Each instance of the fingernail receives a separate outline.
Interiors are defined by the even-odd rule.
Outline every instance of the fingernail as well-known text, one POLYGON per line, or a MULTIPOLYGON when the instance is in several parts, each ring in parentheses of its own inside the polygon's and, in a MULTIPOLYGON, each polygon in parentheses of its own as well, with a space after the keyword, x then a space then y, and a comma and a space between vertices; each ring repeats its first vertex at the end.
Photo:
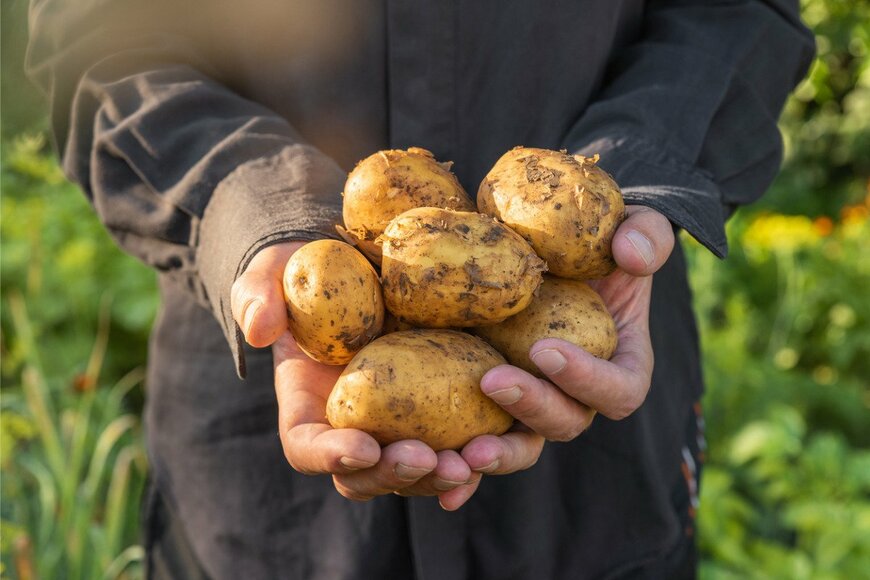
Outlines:
POLYGON ((455 488, 466 483, 465 481, 454 481, 437 478, 431 483, 435 489, 439 491, 447 491, 455 488))
POLYGON ((497 459, 487 465, 482 467, 474 470, 483 473, 489 473, 497 469, 500 465, 500 461, 501 460, 497 459))
POLYGON ((375 464, 374 463, 356 459, 349 457, 345 456, 340 458, 340 463, 345 467, 352 470, 365 469, 371 467, 375 464))
POLYGON ((431 471, 430 469, 425 468, 411 467, 398 462, 394 470, 395 475, 400 479, 406 481, 416 481, 431 471))
POLYGON ((567 363, 566 358, 558 351, 554 349, 544 349, 532 355, 531 359, 541 371, 548 375, 557 373, 564 369, 567 363))
POLYGON ((631 230, 625 234, 629 241, 634 247, 640 255, 647 266, 651 265, 654 259, 654 251, 651 243, 648 238, 636 230, 631 230))
POLYGON ((514 386, 509 388, 503 389, 488 393, 484 391, 488 396, 501 405, 510 405, 519 401, 523 395, 522 391, 519 386, 514 386))
POLYGON ((258 299, 254 299, 247 304, 243 313, 243 329, 245 336, 249 335, 256 314, 263 305, 262 301, 258 299))

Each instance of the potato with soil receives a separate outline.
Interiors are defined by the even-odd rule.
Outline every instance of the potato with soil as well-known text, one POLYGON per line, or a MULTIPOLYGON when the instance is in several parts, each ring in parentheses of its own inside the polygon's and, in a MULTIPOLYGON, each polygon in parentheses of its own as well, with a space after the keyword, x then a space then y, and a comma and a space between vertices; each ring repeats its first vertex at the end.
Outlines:
POLYGON ((359 162, 348 177, 343 194, 343 213, 344 229, 338 230, 376 263, 380 262, 381 251, 379 246, 374 242, 394 217, 410 209, 418 207, 436 207, 466 211, 475 211, 475 205, 450 169, 450 164, 437 162, 431 152, 420 148, 410 148, 406 150, 387 150, 378 152, 359 162))
POLYGON ((519 312, 528 305, 541 280, 545 265, 521 237, 491 217, 472 212, 457 212, 435 208, 417 208, 401 214, 390 223, 381 238, 383 253, 381 272, 385 303, 388 309, 402 321, 420 327, 434 328, 463 327, 493 324, 519 312))
POLYGON ((504 358, 481 339, 465 333, 449 330, 417 329, 392 333, 379 338, 361 350, 345 369, 327 400, 327 419, 334 428, 355 428, 369 433, 382 445, 408 439, 421 440, 435 450, 460 449, 474 437, 486 434, 501 435, 512 425, 513 418, 479 390, 481 377, 490 369, 505 362, 504 358))
POLYGON ((613 355, 617 346, 617 333, 616 326, 601 297, 584 282, 545 276, 537 295, 527 309, 497 325, 476 328, 474 332, 503 354, 512 365, 519 367, 541 378, 546 377, 529 358, 529 350, 536 341, 549 337, 562 339, 581 347, 595 356, 607 360, 613 355))
POLYGON ((579 280, 603 278, 615 269, 611 248, 612 238, 624 217, 624 204, 621 192, 612 178, 596 165, 597 157, 591 158, 543 149, 517 147, 502 156, 481 183, 477 200, 479 211, 498 218, 526 239, 548 266, 549 272, 557 276, 579 280))
POLYGON ((400 320, 388 310, 385 310, 385 317, 383 327, 381 333, 383 335, 406 330, 411 330, 416 328, 414 325, 400 320))
POLYGON ((364 346, 379 335, 384 321, 384 303, 377 273, 365 257, 348 244, 333 240, 319 240, 304 245, 291 256, 284 271, 283 284, 290 329, 301 349, 312 358, 323 363, 333 365, 346 364, 364 346))

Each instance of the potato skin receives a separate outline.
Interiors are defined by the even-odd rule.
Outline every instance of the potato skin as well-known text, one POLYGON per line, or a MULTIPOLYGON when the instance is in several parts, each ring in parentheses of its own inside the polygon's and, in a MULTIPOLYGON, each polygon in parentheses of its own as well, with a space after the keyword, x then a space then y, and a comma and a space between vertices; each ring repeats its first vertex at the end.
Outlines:
POLYGON ((388 310, 385 310, 385 317, 383 327, 381 333, 383 335, 395 332, 413 329, 417 327, 411 324, 400 320, 388 310))
POLYGON ((488 370, 505 362, 504 358, 485 342, 469 334, 450 330, 416 329, 388 334, 379 338, 361 350, 348 365, 338 380, 327 401, 327 419, 334 428, 355 428, 369 433, 382 445, 408 439, 421 440, 435 450, 460 449, 474 437, 485 434, 501 435, 512 425, 513 418, 479 390, 479 381, 488 370))
POLYGON ((491 217, 472 212, 457 212, 435 208, 417 208, 403 213, 390 222, 382 237, 382 281, 386 307, 401 320, 419 327, 434 328, 465 327, 496 323, 520 311, 527 306, 540 282, 545 265, 521 237, 491 217))
POLYGON ((557 276, 579 280, 602 278, 616 269, 611 250, 612 239, 625 214, 624 202, 618 186, 608 174, 596 165, 597 157, 589 158, 544 149, 517 147, 502 156, 482 181, 478 193, 477 203, 479 211, 497 217, 526 239, 547 264, 549 272, 557 276))
POLYGON ((333 240, 321 240, 305 244, 292 255, 286 266, 283 278, 284 293, 288 311, 289 327, 301 349, 313 359, 326 364, 339 365, 348 363, 357 352, 379 334, 384 320, 384 303, 377 273, 365 257, 348 244, 333 240))
POLYGON ((424 149, 411 147, 407 150, 387 150, 376 153, 359 162, 348 177, 343 194, 343 219, 346 230, 340 233, 354 242, 362 252, 376 263, 380 264, 381 248, 374 242, 393 218, 407 210, 418 207, 437 207, 474 212, 476 206, 449 168, 450 164, 437 162, 432 153, 424 149))
POLYGON ((512 365, 519 367, 541 378, 546 377, 529 358, 529 350, 536 341, 549 337, 562 339, 582 347, 597 357, 608 360, 616 350, 618 338, 616 326, 601 297, 584 282, 545 276, 537 295, 530 305, 520 313, 496 325, 475 328, 474 332, 503 354, 512 365))

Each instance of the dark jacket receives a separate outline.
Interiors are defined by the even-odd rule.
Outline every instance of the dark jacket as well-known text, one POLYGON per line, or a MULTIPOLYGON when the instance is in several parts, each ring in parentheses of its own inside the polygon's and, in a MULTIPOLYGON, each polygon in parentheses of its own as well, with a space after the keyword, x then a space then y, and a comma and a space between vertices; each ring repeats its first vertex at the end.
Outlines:
POLYGON ((642 409, 618 424, 598 417, 589 432, 569 444, 549 444, 535 468, 510 477, 486 477, 477 495, 459 513, 443 513, 435 500, 386 497, 364 504, 349 503, 332 490, 329 477, 300 477, 285 464, 277 436, 270 353, 243 348, 229 308, 229 287, 258 249, 278 241, 334 236, 345 172, 358 160, 379 149, 422 146, 455 163, 455 172, 471 193, 500 154, 518 144, 602 155, 600 164, 621 184, 627 203, 653 206, 719 256, 727 252, 723 222, 736 207, 759 198, 777 171, 782 149, 775 122, 787 94, 804 75, 813 52, 812 35, 800 24, 796 1, 396 0, 245 1, 33 0, 30 74, 51 96, 52 126, 67 175, 81 185, 117 243, 159 271, 164 304, 152 337, 146 423, 154 486, 182 523, 199 564, 215 578, 377 578, 413 568, 419 578, 593 578, 640 570, 659 570, 684 544, 693 500, 681 467, 687 447, 697 454, 692 407, 702 390, 691 298, 680 248, 655 279, 651 319, 656 365, 651 392, 642 409))

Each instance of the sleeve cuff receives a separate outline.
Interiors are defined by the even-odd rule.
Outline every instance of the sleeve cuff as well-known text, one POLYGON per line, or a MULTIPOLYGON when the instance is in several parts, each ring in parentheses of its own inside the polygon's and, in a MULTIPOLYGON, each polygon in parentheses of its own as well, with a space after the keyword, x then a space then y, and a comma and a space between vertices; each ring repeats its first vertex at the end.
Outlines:
POLYGON ((600 138, 578 149, 569 149, 584 156, 601 155, 598 165, 612 175, 621 188, 626 205, 641 205, 651 207, 664 215, 673 223, 686 231, 719 258, 725 258, 728 250, 725 232, 725 214, 718 185, 703 172, 679 161, 666 153, 664 149, 644 141, 624 138, 600 138))
POLYGON ((336 236, 335 225, 341 222, 341 192, 347 176, 335 162, 312 147, 305 145, 295 144, 284 147, 276 154, 247 162, 237 168, 219 183, 212 196, 197 230, 198 240, 194 240, 199 278, 214 313, 221 325, 233 355, 239 377, 244 378, 246 374, 242 332, 233 319, 230 298, 232 285, 258 251, 270 245, 291 240, 312 240, 336 236))

